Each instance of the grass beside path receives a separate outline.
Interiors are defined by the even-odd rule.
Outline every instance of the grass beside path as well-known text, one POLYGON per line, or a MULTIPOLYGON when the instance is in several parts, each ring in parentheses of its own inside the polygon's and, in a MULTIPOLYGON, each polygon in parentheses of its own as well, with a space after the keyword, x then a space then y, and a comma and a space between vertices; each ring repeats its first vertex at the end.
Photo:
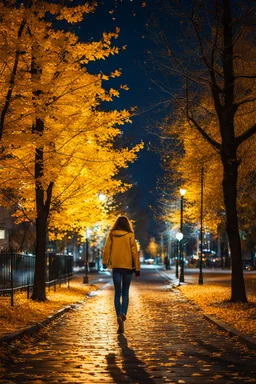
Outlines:
POLYGON ((70 282, 70 287, 68 290, 67 285, 60 287, 58 285, 55 293, 52 286, 50 293, 47 289, 47 302, 37 302, 27 298, 25 292, 15 293, 14 302, 14 307, 11 307, 10 302, 10 297, 4 297, 0 296, 0 337, 6 334, 14 332, 39 322, 52 315, 59 310, 67 306, 83 300, 89 292, 96 289, 96 287, 92 285, 84 285, 82 282, 82 276, 75 276, 70 282))
MULTIPOLYGON (((217 282, 207 282, 202 285, 194 284, 196 283, 179 286, 178 288, 185 296, 187 298, 200 307, 205 314, 212 315, 234 328, 247 335, 250 336, 256 340, 256 296, 252 289, 247 295, 248 303, 232 303, 229 301, 230 297, 230 287, 224 286, 217 282)), ((256 280, 255 282, 255 290, 256 288, 256 280)))

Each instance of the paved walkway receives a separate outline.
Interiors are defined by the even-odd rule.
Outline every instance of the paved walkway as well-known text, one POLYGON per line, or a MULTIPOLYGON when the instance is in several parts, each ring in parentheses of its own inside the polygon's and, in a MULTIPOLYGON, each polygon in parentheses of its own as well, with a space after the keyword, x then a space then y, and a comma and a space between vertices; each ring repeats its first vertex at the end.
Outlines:
POLYGON ((13 383, 55 383, 114 383, 118 384, 129 383, 146 384, 161 383, 178 383, 182 384, 193 383, 256 383, 256 353, 248 349, 218 330, 204 319, 200 311, 181 296, 178 291, 172 290, 163 277, 153 270, 142 271, 142 277, 133 280, 128 318, 125 324, 125 335, 118 335, 116 320, 113 307, 113 288, 111 284, 99 291, 82 306, 67 314, 33 338, 28 340, 23 346, 10 346, 10 354, 5 357, 2 372, 0 368, 0 384, 13 383))

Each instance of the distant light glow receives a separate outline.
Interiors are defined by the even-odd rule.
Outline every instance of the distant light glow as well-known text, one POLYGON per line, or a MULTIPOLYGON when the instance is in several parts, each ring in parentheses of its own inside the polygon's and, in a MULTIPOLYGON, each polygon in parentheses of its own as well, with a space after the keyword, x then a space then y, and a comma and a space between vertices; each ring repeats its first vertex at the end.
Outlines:
POLYGON ((176 239, 179 241, 181 241, 183 238, 183 234, 180 232, 179 231, 176 235, 176 239))
POLYGON ((101 192, 102 193, 99 193, 98 197, 101 202, 102 200, 102 202, 106 200, 106 198, 107 198, 105 194, 101 192))

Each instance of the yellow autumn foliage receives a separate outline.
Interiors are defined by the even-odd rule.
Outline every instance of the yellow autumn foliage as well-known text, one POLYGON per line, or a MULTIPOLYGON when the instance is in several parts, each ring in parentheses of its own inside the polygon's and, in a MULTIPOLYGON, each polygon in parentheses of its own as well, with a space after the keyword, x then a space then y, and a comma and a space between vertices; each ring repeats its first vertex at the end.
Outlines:
POLYGON ((58 227, 60 237, 62 233, 72 230, 83 231, 86 227, 106 218, 105 203, 99 202, 98 195, 102 191, 110 199, 117 193, 123 192, 130 186, 118 179, 117 175, 120 168, 126 168, 130 162, 135 161, 138 151, 143 147, 142 143, 130 148, 115 148, 115 139, 121 135, 120 126, 131 123, 129 110, 111 110, 100 104, 113 101, 113 97, 119 97, 122 89, 127 90, 126 86, 120 86, 120 90, 103 88, 102 82, 121 75, 120 69, 112 71, 109 75, 89 73, 86 66, 89 62, 106 58, 119 52, 119 48, 112 45, 112 40, 118 37, 119 29, 109 33, 104 32, 100 41, 80 42, 75 34, 61 29, 54 29, 51 22, 44 19, 48 11, 59 20, 65 20, 69 23, 75 23, 82 20, 84 14, 94 12, 97 3, 66 7, 61 4, 31 1, 31 7, 26 7, 22 4, 16 8, 11 6, 7 7, 2 4, 0 8, 2 39, 0 43, 1 63, 2 69, 1 74, 0 97, 1 105, 5 104, 10 86, 10 79, 17 63, 9 109, 5 117, 2 144, 5 151, 1 161, 0 204, 8 206, 14 206, 16 210, 14 214, 18 222, 26 220, 34 222, 37 215, 35 195, 35 186, 39 184, 44 194, 44 201, 48 198, 49 186, 53 185, 50 208, 49 227, 55 234, 58 227), (35 176, 35 154, 38 150, 43 153, 41 176, 35 176), (40 119, 44 129, 40 132, 34 130, 34 124, 40 119), (25 26, 20 34, 20 27, 23 22, 25 26))
MULTIPOLYGON (((176 121, 169 124, 168 121, 162 127, 163 132, 167 135, 172 135, 177 141, 178 145, 174 151, 175 155, 173 158, 167 157, 165 161, 165 169, 171 169, 174 174, 173 179, 179 184, 186 189, 184 212, 184 220, 196 224, 200 223, 201 206, 201 183, 202 167, 204 168, 203 179, 203 213, 204 227, 216 232, 219 225, 225 221, 225 211, 222 186, 223 170, 220 153, 214 148, 202 136, 197 130, 193 129, 183 116, 178 115, 176 121), (177 149, 181 145, 183 146, 183 150, 177 149)), ((255 171, 256 157, 256 141, 254 136, 248 140, 241 144, 238 149, 238 158, 242 160, 239 167, 238 180, 238 206, 240 221, 245 217, 251 216, 251 222, 255 220, 251 215, 250 210, 253 202, 256 203, 255 194, 255 186, 251 179, 255 171)), ((237 136, 241 134, 245 131, 246 127, 251 125, 255 121, 256 115, 255 110, 256 104, 254 102, 249 105, 245 104, 239 115, 236 115, 235 123, 237 136)), ((221 142, 220 134, 217 122, 214 117, 204 121, 207 133, 218 142, 221 142)), ((209 99, 202 96, 200 102, 201 106, 208 111, 214 116, 214 108, 209 99)), ((179 205, 171 212, 171 221, 178 227, 180 212, 179 205)), ((180 200, 179 191, 177 187, 176 200, 180 200)), ((245 223, 240 223, 242 229, 245 223)), ((202 115, 202 119, 207 118, 202 115)))

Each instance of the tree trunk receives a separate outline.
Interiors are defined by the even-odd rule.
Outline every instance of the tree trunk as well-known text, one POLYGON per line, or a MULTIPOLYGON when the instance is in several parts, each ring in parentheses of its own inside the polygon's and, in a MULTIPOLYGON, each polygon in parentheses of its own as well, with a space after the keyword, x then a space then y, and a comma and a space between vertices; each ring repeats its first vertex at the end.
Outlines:
POLYGON ((222 138, 221 156, 224 169, 223 186, 224 199, 226 210, 226 227, 231 253, 232 272, 231 291, 231 301, 238 302, 247 302, 242 265, 242 258, 241 243, 238 225, 237 206, 237 191, 238 169, 239 163, 237 157, 237 146, 235 142, 235 131, 234 127, 237 108, 234 101, 235 83, 234 73, 233 30, 233 26, 234 22, 232 14, 232 4, 231 0, 222 0, 222 7, 223 43, 222 60, 223 64, 224 86, 223 91, 224 105, 220 98, 217 107, 220 125, 220 130, 222 138))
MULTIPOLYGON (((35 184, 36 206, 37 217, 36 218, 36 247, 35 252, 36 256, 35 260, 35 264, 34 285, 32 297, 33 300, 46 301, 46 291, 45 287, 46 275, 46 242, 47 220, 47 216, 46 208, 44 202, 44 191, 40 179, 43 175, 44 160, 43 153, 44 155, 43 148, 36 148, 35 159, 35 184)), ((44 125, 41 119, 36 119, 36 123, 34 129, 38 133, 42 133, 44 129, 44 125)))
POLYGON ((45 286, 46 278, 46 240, 47 222, 46 217, 45 210, 41 204, 42 209, 39 213, 36 219, 36 247, 35 254, 36 252, 35 267, 34 282, 33 293, 30 299, 41 301, 46 301, 46 290, 45 286))
MULTIPOLYGON (((46 193, 41 184, 40 178, 43 176, 43 169, 44 153, 43 148, 37 148, 35 158, 35 176, 36 184, 35 182, 36 205, 37 216, 36 221, 36 244, 35 255, 36 253, 35 265, 34 286, 33 293, 31 297, 33 300, 46 301, 46 289, 45 285, 46 279, 46 246, 47 224, 49 213, 53 187, 54 183, 50 182, 48 186, 46 193)), ((43 122, 39 119, 37 119, 37 127, 43 127, 43 122)))
POLYGON ((226 227, 231 253, 232 272, 231 287, 231 301, 236 302, 247 302, 242 265, 242 256, 240 236, 238 227, 237 204, 237 187, 238 167, 238 163, 236 159, 236 155, 234 152, 234 156, 228 156, 222 155, 222 160, 224 168, 224 176, 222 184, 223 186, 224 199, 226 211, 226 227))
MULTIPOLYGON (((46 301, 46 289, 45 285, 46 279, 46 243, 47 221, 49 211, 50 201, 47 190, 47 198, 45 203, 45 191, 42 184, 42 180, 44 175, 44 147, 40 146, 35 149, 35 166, 34 170, 35 186, 36 214, 36 236, 35 259, 35 265, 34 282, 33 293, 30 299, 41 301, 46 301)), ((32 80, 39 86, 42 70, 36 60, 36 56, 33 54, 38 51, 38 46, 36 43, 33 47, 33 52, 31 67, 32 80)), ((37 136, 42 137, 44 133, 44 121, 37 116, 36 119, 32 126, 32 133, 37 136)), ((42 93, 41 89, 37 88, 33 93, 33 98, 35 110, 36 112, 38 100, 42 93)), ((50 192, 50 197, 51 199, 51 190, 50 192)))

